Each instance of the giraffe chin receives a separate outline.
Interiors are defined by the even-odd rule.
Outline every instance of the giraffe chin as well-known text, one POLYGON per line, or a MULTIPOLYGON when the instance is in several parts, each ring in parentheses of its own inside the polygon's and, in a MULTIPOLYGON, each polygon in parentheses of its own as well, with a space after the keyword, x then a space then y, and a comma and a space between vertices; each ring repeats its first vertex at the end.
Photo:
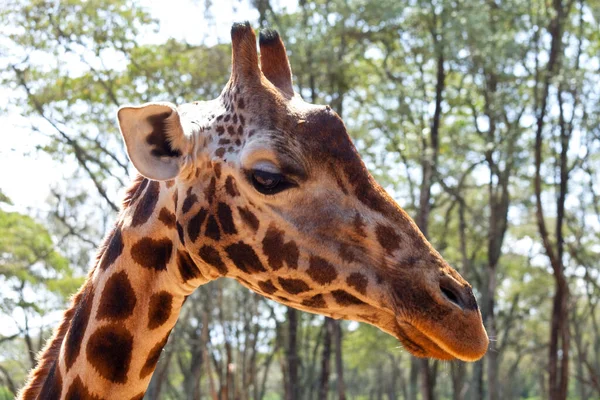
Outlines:
POLYGON ((442 360, 459 360, 469 362, 477 361, 485 355, 489 342, 485 330, 481 340, 477 340, 474 347, 467 346, 468 339, 455 343, 449 343, 449 338, 442 338, 438 335, 431 334, 431 330, 419 328, 414 324, 398 321, 395 335, 403 344, 408 351, 415 356, 420 357, 427 357, 442 360))

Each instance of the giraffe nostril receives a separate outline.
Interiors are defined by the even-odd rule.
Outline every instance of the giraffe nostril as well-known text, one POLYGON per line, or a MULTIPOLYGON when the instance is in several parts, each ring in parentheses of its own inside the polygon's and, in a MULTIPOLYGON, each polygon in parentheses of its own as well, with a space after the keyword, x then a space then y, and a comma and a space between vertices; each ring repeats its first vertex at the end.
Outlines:
POLYGON ((450 277, 446 276, 442 276, 440 280, 440 289, 444 297, 450 302, 464 310, 464 309, 471 308, 471 303, 475 301, 474 298, 471 301, 471 297, 473 297, 472 292, 469 287, 464 287, 450 277))

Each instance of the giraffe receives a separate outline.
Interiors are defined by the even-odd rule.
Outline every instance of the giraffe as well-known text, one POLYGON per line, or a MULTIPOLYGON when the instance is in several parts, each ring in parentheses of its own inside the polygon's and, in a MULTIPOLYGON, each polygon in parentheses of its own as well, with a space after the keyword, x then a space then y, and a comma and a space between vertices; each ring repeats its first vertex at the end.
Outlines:
POLYGON ((431 246, 411 219, 370 176, 348 135, 342 121, 330 107, 307 104, 293 91, 291 71, 283 42, 275 30, 263 30, 259 35, 260 67, 254 31, 247 22, 232 25, 232 68, 230 80, 217 100, 177 105, 165 102, 119 108, 117 118, 127 152, 139 174, 127 192, 114 227, 99 250, 96 263, 42 353, 19 399, 142 399, 157 362, 187 296, 199 286, 221 277, 233 278, 251 290, 290 307, 335 318, 367 322, 396 337, 413 356, 472 361, 480 359, 488 348, 488 339, 471 287, 431 246))

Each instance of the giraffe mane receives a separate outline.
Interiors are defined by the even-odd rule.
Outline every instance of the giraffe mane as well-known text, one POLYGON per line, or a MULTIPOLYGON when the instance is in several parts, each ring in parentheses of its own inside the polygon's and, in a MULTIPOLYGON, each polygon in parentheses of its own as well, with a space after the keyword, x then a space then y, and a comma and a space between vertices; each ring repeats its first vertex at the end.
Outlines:
MULTIPOLYGON (((17 398, 24 400, 33 400, 37 399, 50 372, 51 373, 60 354, 60 350, 70 326, 74 315, 80 305, 81 301, 84 296, 89 285, 90 280, 95 271, 107 248, 115 230, 111 230, 105 237, 96 254, 93 268, 91 268, 85 281, 76 294, 71 297, 71 306, 63 313, 63 317, 61 323, 52 336, 46 342, 44 348, 36 355, 37 363, 36 367, 31 371, 27 380, 20 392, 17 394, 17 398)), ((122 210, 127 209, 142 192, 147 182, 146 178, 139 174, 137 174, 132 184, 127 190, 122 202, 122 210)))

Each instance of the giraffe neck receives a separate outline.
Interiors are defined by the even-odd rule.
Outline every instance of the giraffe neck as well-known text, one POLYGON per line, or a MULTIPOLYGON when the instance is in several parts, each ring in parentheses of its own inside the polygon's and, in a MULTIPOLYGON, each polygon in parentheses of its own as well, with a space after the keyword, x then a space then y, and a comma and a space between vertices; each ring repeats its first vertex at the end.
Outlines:
POLYGON ((65 319, 46 348, 27 388, 20 394, 23 399, 45 398, 142 399, 159 357, 176 322, 185 298, 198 286, 207 281, 196 267, 179 239, 175 210, 177 199, 177 187, 169 184, 138 179, 131 191, 131 196, 99 255, 98 261, 80 291, 74 298, 72 308, 65 313, 65 319))

